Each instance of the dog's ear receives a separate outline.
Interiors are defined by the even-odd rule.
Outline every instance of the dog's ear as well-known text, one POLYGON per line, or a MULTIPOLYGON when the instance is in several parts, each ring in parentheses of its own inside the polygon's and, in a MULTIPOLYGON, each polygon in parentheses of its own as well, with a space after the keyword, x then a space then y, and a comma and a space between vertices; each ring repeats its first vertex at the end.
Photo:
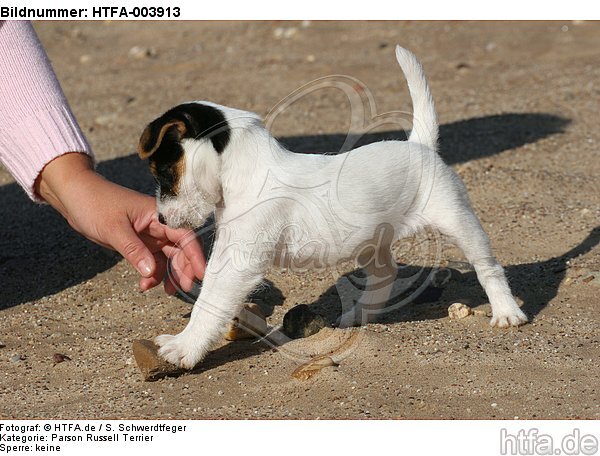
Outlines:
POLYGON ((160 146, 166 134, 167 135, 174 135, 178 142, 183 136, 187 130, 185 123, 181 120, 163 120, 159 118, 149 124, 142 133, 138 146, 138 154, 142 160, 151 156, 160 146))

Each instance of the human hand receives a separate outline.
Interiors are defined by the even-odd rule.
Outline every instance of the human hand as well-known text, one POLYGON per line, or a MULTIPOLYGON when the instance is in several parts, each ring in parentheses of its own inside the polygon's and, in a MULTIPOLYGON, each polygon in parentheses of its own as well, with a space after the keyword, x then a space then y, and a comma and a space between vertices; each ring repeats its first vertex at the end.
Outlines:
POLYGON ((157 219, 155 199, 108 181, 94 171, 87 154, 71 153, 56 158, 45 167, 36 183, 37 194, 60 212, 74 229, 89 239, 101 245, 118 251, 143 276, 139 281, 140 290, 145 291, 161 283, 166 275, 169 259, 171 263, 170 273, 165 282, 165 291, 173 295, 179 287, 185 291, 190 291, 196 278, 203 279, 206 262, 202 248, 193 231, 182 229, 173 229, 161 224, 157 219))

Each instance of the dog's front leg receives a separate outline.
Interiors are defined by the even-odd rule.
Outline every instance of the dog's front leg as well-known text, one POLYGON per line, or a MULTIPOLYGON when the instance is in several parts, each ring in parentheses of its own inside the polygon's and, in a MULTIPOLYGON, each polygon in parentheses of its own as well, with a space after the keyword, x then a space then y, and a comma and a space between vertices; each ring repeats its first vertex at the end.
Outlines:
POLYGON ((208 265, 201 292, 194 306, 189 323, 183 331, 176 335, 162 335, 155 338, 155 342, 160 348, 158 353, 164 359, 171 363, 190 370, 202 360, 214 344, 224 335, 227 326, 240 311, 243 303, 252 290, 259 284, 263 276, 263 269, 258 265, 253 265, 245 261, 239 261, 242 256, 224 252, 216 245, 208 265))

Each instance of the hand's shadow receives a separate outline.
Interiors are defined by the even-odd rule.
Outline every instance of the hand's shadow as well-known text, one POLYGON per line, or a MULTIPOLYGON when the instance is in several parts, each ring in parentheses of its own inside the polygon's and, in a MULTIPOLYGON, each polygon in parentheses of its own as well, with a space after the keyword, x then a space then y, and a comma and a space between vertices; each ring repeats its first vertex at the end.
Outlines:
MULTIPOLYGON (((10 184, 0 187, 0 218, 3 222, 0 226, 0 275, 2 279, 3 296, 0 302, 0 309, 8 308, 22 303, 34 301, 90 279, 99 273, 110 268, 120 260, 120 256, 94 244, 72 231, 64 221, 50 207, 41 207, 29 201, 17 184, 10 184)), ((562 132, 570 121, 564 118, 547 114, 522 113, 488 116, 451 123, 441 126, 441 154, 447 163, 453 164, 496 154, 562 132)), ((154 184, 146 165, 136 155, 132 155, 99 163, 99 171, 111 180, 148 194, 154 194, 154 184)), ((279 138, 298 152, 309 151, 332 151, 341 146, 346 138, 346 134, 330 134, 326 135, 279 138)), ((406 137, 402 131, 366 134, 360 138, 359 145, 384 139, 401 139, 406 137)))

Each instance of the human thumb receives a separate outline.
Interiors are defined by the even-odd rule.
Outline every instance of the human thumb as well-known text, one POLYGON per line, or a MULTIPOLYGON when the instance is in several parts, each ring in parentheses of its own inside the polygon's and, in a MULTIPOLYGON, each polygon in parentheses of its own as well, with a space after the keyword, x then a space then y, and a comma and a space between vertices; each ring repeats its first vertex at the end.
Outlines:
POLYGON ((154 257, 150 251, 129 225, 120 233, 121 237, 115 246, 116 250, 144 277, 150 277, 153 275, 156 266, 154 257))

